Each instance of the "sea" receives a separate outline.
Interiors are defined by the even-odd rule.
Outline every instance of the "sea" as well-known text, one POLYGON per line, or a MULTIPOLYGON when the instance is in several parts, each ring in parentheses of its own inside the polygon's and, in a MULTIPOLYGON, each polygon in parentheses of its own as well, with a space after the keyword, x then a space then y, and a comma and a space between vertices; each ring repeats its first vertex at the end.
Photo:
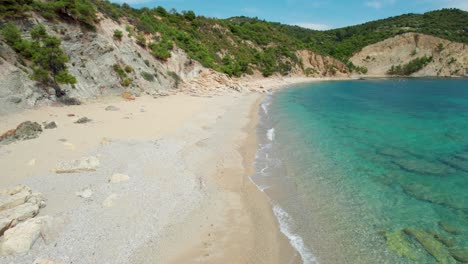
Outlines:
POLYGON ((468 79, 391 79, 327 81, 296 85, 267 95, 259 108, 260 118, 257 131, 259 145, 254 166, 257 171, 251 178, 261 191, 265 192, 270 199, 282 233, 288 237, 303 263, 467 263, 468 253, 468 79))

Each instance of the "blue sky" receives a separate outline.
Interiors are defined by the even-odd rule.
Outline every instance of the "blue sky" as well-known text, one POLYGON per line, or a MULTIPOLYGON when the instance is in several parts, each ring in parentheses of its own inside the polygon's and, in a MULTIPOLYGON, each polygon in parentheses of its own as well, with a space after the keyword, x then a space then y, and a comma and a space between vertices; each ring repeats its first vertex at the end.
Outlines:
POLYGON ((421 13, 432 10, 449 7, 455 7, 468 11, 468 0, 259 0, 255 1, 251 0, 112 0, 110 1, 121 3, 125 2, 134 7, 149 7, 162 6, 168 9, 174 8, 179 11, 186 10, 192 10, 198 15, 203 15, 209 17, 225 18, 242 15, 252 17, 256 17, 270 21, 279 22, 287 24, 294 24, 310 28, 323 30, 324 29, 335 28, 358 24, 377 19, 408 13, 421 13))

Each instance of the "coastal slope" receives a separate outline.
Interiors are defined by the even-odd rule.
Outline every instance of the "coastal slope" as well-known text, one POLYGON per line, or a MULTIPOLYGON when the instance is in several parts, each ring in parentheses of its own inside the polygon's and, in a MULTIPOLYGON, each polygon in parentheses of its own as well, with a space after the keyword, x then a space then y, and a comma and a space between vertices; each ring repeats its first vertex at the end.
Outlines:
POLYGON ((439 77, 462 76, 468 76, 468 46, 463 43, 454 42, 436 37, 428 35, 416 33, 405 33, 365 47, 351 57, 350 61, 354 64, 368 69, 367 75, 372 76, 386 76, 392 66, 404 65, 409 63, 417 58, 426 57, 432 57, 432 61, 416 72, 411 74, 411 76, 419 77, 428 76, 439 77))

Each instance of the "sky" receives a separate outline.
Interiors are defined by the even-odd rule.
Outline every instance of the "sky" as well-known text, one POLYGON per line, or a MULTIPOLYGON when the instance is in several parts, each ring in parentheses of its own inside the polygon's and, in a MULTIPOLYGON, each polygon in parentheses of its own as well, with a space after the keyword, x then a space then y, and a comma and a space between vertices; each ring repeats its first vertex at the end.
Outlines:
POLYGON ((274 22, 280 22, 286 24, 297 25, 308 28, 323 30, 359 24, 370 21, 408 13, 422 13, 433 10, 453 7, 468 11, 468 0, 254 0, 135 0, 110 0, 113 2, 121 3, 125 2, 134 7, 151 7, 162 6, 168 10, 174 8, 180 12, 184 10, 192 10, 198 15, 202 15, 207 17, 226 18, 236 16, 242 16, 256 17, 274 22))

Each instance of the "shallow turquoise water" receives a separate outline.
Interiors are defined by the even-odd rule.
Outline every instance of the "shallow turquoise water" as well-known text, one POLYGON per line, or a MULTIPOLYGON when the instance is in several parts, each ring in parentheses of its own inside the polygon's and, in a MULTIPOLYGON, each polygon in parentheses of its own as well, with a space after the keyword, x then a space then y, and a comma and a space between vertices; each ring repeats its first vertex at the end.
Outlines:
POLYGON ((468 79, 392 79, 380 80, 325 82, 303 85, 281 91, 266 99, 261 112, 262 118, 259 126, 260 148, 256 161, 257 174, 253 176, 254 181, 272 198, 284 232, 288 235, 306 263, 454 263, 462 251, 468 252, 468 79))

